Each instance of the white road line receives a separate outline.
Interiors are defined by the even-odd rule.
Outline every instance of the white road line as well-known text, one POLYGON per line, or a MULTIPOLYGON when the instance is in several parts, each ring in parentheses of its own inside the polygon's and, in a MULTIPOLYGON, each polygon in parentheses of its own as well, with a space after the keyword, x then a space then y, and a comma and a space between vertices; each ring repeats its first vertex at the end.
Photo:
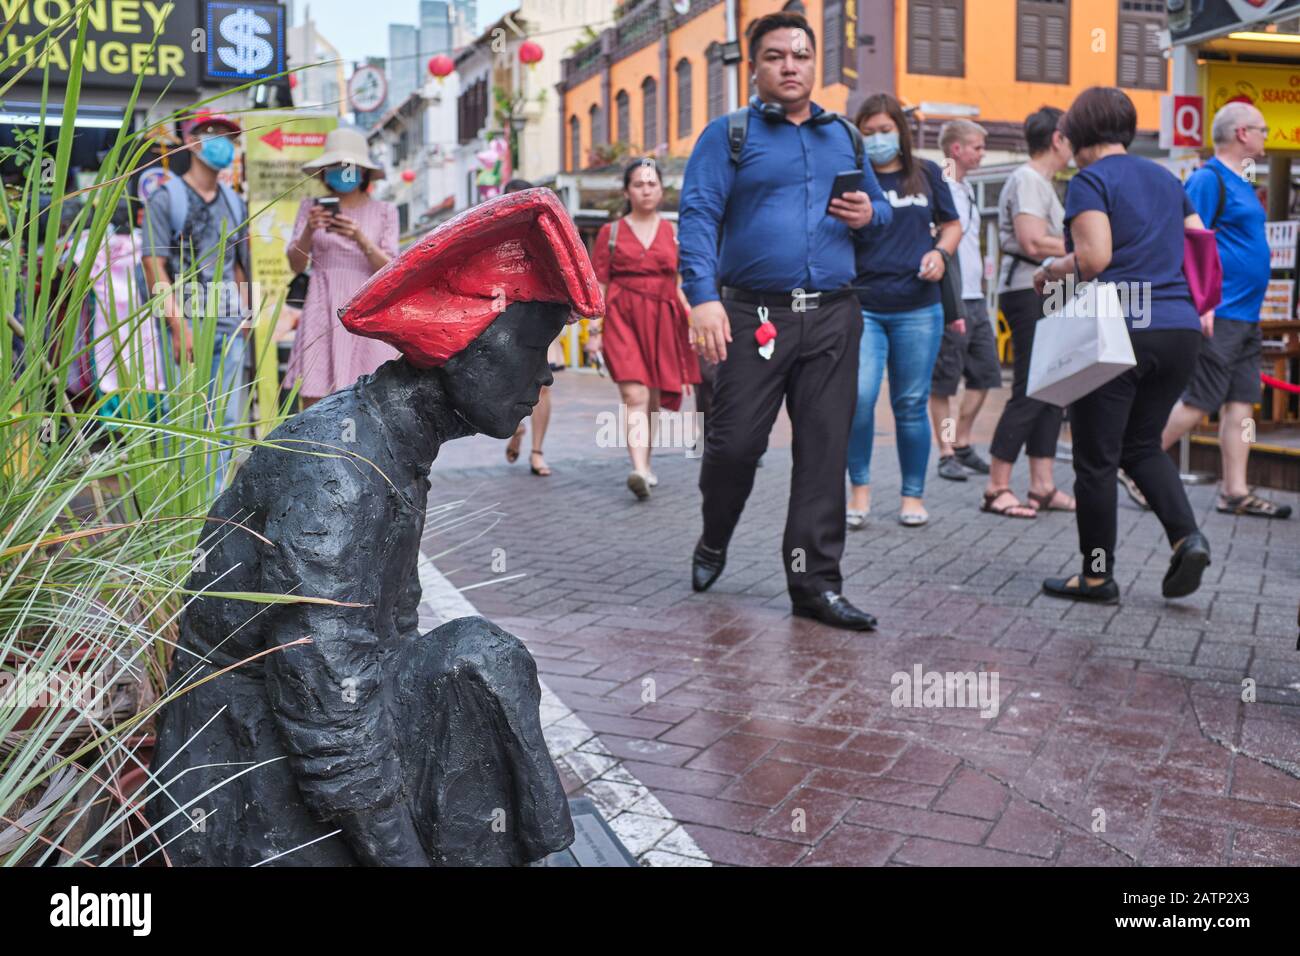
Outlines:
MULTIPOLYGON (((597 734, 541 681, 541 726, 553 759, 567 767, 585 786, 586 792, 625 845, 644 866, 712 866, 711 862, 683 827, 645 785, 623 767, 622 761, 609 751, 597 734)), ((432 627, 460 617, 479 615, 470 601, 421 553, 418 566, 423 601, 421 627, 432 627)))

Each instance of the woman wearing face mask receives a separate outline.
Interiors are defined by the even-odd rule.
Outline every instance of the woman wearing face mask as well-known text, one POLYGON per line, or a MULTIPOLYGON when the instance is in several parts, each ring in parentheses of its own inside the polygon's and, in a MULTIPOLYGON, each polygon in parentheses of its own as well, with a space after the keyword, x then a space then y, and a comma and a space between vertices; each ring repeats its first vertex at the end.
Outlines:
POLYGON ((857 245, 857 279, 864 323, 860 348, 858 400, 848 450, 848 470, 852 487, 846 521, 852 531, 863 527, 870 508, 870 467, 873 447, 875 406, 883 377, 888 368, 890 399, 896 425, 896 441, 902 475, 900 524, 919 527, 929 519, 922 500, 930 446, 930 432, 927 413, 932 373, 942 340, 944 320, 940 283, 962 236, 959 215, 938 165, 913 155, 910 131, 898 100, 885 93, 867 98, 857 113, 856 124, 864 135, 867 156, 895 214, 889 225, 873 232, 857 245), (938 226, 937 242, 932 228, 938 226))
POLYGON ((286 383, 301 379, 300 395, 305 406, 354 383, 360 376, 374 372, 382 363, 398 357, 396 349, 378 340, 356 336, 344 329, 336 315, 363 283, 398 253, 398 214, 395 205, 369 198, 370 183, 384 175, 383 168, 370 159, 364 136, 355 130, 340 127, 327 135, 323 155, 301 167, 309 174, 319 174, 329 194, 339 202, 332 211, 311 198, 302 200, 288 248, 288 261, 295 274, 311 269, 311 277, 287 367, 286 383))

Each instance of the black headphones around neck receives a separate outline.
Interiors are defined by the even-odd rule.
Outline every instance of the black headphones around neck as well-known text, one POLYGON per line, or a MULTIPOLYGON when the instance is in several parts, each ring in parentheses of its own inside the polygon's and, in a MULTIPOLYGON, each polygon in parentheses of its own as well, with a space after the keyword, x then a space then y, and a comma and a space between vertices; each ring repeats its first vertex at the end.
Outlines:
MULTIPOLYGON (((772 122, 779 122, 785 119, 785 109, 778 103, 769 103, 761 100, 755 93, 750 99, 750 104, 758 109, 765 121, 772 122)), ((828 109, 810 117, 809 122, 814 125, 820 125, 834 121, 836 114, 828 109)))

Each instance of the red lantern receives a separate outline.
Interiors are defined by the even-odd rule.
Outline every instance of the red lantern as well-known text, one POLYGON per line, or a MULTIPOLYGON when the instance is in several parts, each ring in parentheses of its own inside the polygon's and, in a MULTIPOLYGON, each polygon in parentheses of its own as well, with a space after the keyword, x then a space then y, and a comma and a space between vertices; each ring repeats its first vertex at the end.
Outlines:
POLYGON ((409 184, 416 179, 416 174, 414 170, 408 169, 402 172, 401 177, 403 181, 409 184))
POLYGON ((427 65, 430 73, 440 82, 453 71, 455 67, 452 58, 444 54, 439 54, 430 58, 427 65))
POLYGON ((518 53, 519 61, 531 68, 543 59, 544 52, 542 47, 538 44, 532 41, 525 41, 519 46, 518 53))

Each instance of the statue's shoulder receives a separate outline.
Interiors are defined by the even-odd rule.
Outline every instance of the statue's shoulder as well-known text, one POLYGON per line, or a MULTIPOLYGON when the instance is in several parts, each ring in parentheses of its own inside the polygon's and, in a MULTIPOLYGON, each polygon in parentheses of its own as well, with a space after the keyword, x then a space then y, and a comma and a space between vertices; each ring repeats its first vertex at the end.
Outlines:
POLYGON ((263 470, 279 472, 277 483, 287 494, 307 500, 320 495, 353 500, 372 494, 374 481, 383 481, 381 471, 387 450, 381 439, 379 424, 365 404, 359 400, 352 389, 345 389, 326 398, 285 421, 268 436, 269 446, 258 450, 265 452, 263 470))

